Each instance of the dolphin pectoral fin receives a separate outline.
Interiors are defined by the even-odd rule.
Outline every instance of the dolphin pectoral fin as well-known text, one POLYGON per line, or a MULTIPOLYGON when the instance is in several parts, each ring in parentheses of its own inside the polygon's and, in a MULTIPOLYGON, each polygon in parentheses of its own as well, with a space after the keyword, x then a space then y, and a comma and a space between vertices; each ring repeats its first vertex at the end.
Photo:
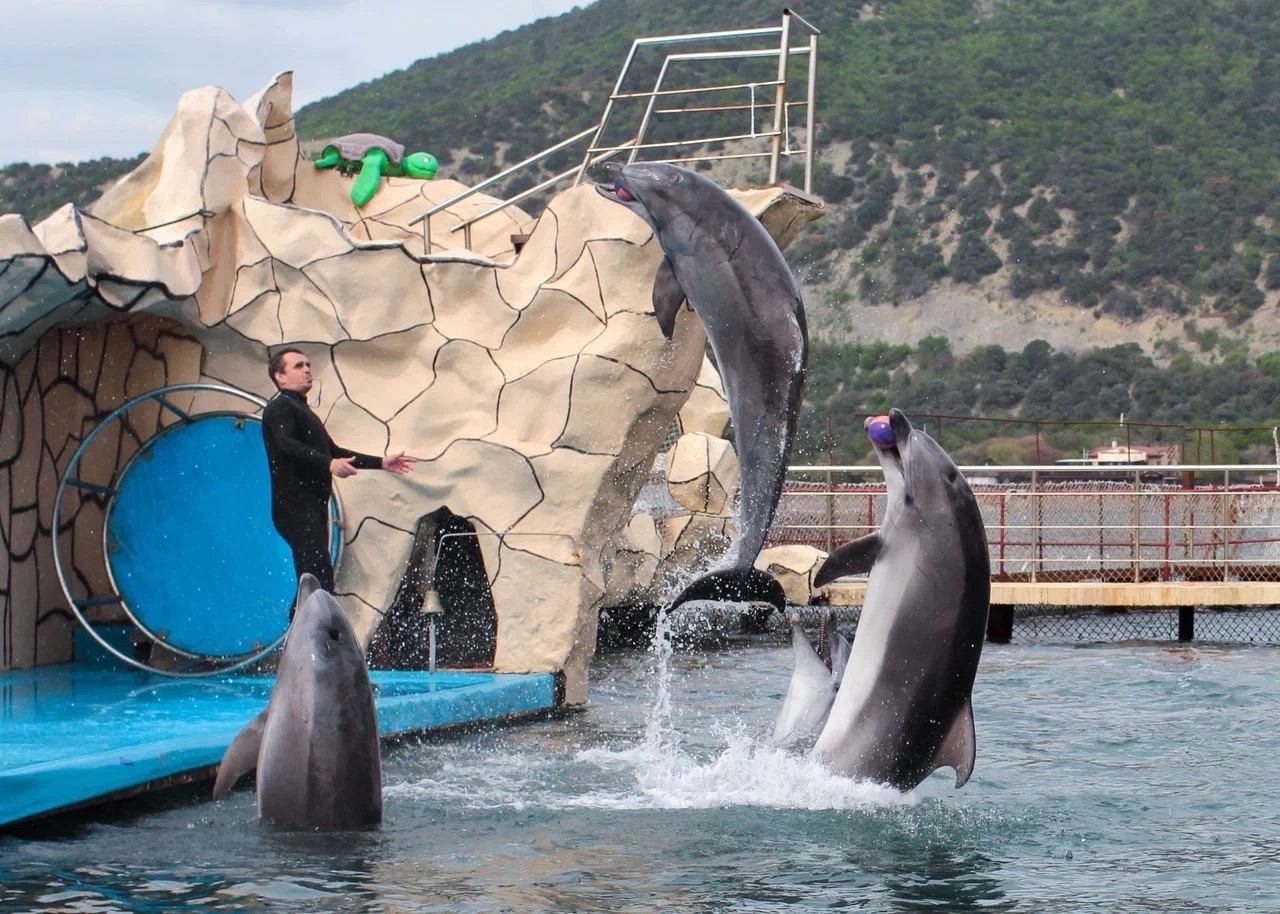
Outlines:
POLYGON ((657 270, 655 277, 652 297, 655 314, 665 338, 669 340, 673 337, 675 321, 681 307, 686 298, 685 293, 676 276, 670 259, 664 256, 657 270))
POLYGON ((881 535, 877 532, 843 544, 831 553, 819 568, 814 579, 814 587, 821 587, 845 575, 868 573, 874 564, 882 546, 881 535))
POLYGON ((700 577, 687 586, 671 604, 668 611, 672 611, 684 603, 694 601, 754 602, 767 603, 782 612, 786 611, 786 597, 781 584, 771 575, 757 568, 739 568, 714 572, 700 577))
POLYGON ((966 699, 955 719, 935 758, 935 768, 948 766, 954 768, 956 772, 955 788, 962 787, 972 775, 976 756, 976 736, 970 700, 966 699))
POLYGON ((225 752, 219 766, 213 792, 213 799, 218 800, 227 795, 241 777, 257 767, 259 752, 268 709, 263 709, 238 735, 225 752))

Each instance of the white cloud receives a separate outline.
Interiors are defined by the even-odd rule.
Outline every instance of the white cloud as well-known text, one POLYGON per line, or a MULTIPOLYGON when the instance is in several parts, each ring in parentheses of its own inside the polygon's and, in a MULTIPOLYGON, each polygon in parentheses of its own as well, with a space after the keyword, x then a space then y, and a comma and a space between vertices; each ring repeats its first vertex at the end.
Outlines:
POLYGON ((381 0, 228 0, 6 0, 0 4, 0 162, 73 160, 130 155, 152 148, 185 90, 219 84, 238 99, 249 98, 281 70, 295 71, 295 104, 299 106, 460 46, 478 41, 543 17, 560 14, 589 0, 488 0, 396 2, 381 0))

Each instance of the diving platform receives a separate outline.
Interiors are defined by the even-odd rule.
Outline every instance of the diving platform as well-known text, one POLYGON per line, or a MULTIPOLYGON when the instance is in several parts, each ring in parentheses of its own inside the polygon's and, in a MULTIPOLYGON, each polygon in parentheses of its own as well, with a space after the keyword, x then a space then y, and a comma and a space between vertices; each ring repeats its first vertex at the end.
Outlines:
MULTIPOLYGON (((212 777, 226 749, 242 728, 268 704, 275 677, 245 674, 179 680, 152 673, 107 668, 95 663, 75 663, 0 673, 0 829, 41 817, 212 777)), ((464 726, 507 722, 546 713, 557 707, 557 684, 553 674, 504 674, 452 671, 373 671, 379 734, 385 739, 464 726)))

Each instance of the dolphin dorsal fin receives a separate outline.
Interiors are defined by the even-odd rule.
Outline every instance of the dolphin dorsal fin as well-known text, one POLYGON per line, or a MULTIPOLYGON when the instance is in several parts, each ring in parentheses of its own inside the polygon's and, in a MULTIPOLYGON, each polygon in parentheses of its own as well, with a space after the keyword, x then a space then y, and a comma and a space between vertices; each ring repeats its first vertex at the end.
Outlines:
POLYGON ((655 314, 664 337, 669 340, 673 337, 675 321, 681 307, 686 298, 685 292, 675 274, 673 265, 668 257, 664 256, 658 267, 655 277, 652 298, 655 314))
POLYGON ((882 546, 882 540, 878 531, 843 544, 832 552, 818 569, 814 579, 814 587, 821 587, 843 576, 869 573, 879 554, 882 546))
POLYGON ((939 749, 934 761, 934 768, 949 766, 955 769, 956 773, 955 787, 962 787, 972 775, 976 756, 976 736, 970 699, 966 698, 952 722, 951 728, 939 749))
POLYGON ((238 735, 225 752, 220 763, 212 797, 217 800, 228 794, 240 778, 256 768, 268 709, 263 709, 238 735))

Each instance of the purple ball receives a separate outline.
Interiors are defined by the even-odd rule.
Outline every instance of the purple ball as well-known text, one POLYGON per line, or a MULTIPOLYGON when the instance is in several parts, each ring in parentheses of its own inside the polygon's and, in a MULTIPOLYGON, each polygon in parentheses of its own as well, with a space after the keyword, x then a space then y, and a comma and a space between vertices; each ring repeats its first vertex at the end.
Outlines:
POLYGON ((889 449, 897 444, 890 420, 888 416, 879 416, 871 418, 866 427, 869 439, 878 449, 889 449))

